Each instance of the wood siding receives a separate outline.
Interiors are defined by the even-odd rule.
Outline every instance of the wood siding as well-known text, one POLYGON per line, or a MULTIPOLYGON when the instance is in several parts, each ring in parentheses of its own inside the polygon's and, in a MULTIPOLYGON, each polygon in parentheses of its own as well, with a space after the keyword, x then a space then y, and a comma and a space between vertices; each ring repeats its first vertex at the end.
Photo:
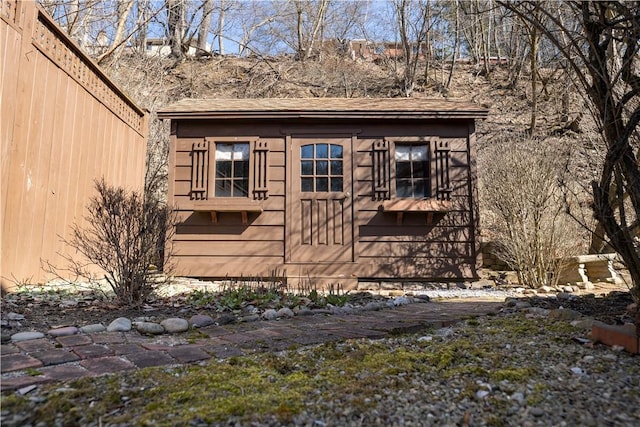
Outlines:
POLYGON ((137 190, 143 189, 147 124, 147 115, 130 101, 34 2, 10 0, 0 2, 0 130, 2 161, 0 205, 1 221, 0 234, 0 278, 3 288, 10 288, 18 282, 37 283, 51 278, 40 268, 43 260, 64 268, 63 257, 71 252, 61 244, 61 238, 68 238, 72 224, 82 225, 86 205, 94 190, 94 180, 103 177, 110 184, 137 190))
MULTIPOLYGON (((173 119, 169 197, 178 209, 181 222, 171 243, 176 254, 175 262, 177 274, 198 277, 268 276, 273 271, 285 274, 295 282, 309 277, 321 283, 339 282, 353 284, 357 280, 388 280, 451 281, 475 278, 477 265, 476 246, 477 227, 475 214, 474 171, 471 159, 473 120, 348 120, 275 120, 252 120, 173 119), (267 198, 258 202, 262 212, 247 212, 245 222, 239 212, 217 212, 215 224, 208 212, 194 212, 192 196, 192 156, 203 141, 226 141, 230 138, 238 141, 257 140, 268 144, 267 198), (348 199, 350 224, 345 225, 351 246, 335 256, 320 252, 314 258, 312 245, 297 253, 296 247, 312 229, 311 225, 302 228, 297 225, 301 201, 304 208, 304 193, 299 192, 300 168, 290 162, 300 162, 301 138, 313 142, 324 141, 330 144, 343 144, 350 157, 344 159, 352 176, 343 192, 348 199), (434 197, 447 197, 447 212, 405 212, 401 215, 383 210, 379 191, 380 177, 375 171, 376 147, 384 146, 380 141, 389 141, 388 145, 426 141, 431 147, 431 190, 434 197), (435 177, 435 149, 443 146, 447 148, 450 193, 437 193, 442 184, 435 177)), ((393 200, 395 184, 391 181, 387 198, 393 200)), ((209 168, 216 159, 209 157, 209 168)), ((394 180, 393 172, 386 179, 394 180)))

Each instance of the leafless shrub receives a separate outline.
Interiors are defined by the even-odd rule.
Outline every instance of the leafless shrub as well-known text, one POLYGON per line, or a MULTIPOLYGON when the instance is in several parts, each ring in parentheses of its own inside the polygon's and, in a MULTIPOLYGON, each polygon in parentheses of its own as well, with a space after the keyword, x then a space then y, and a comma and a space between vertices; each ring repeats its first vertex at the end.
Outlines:
MULTIPOLYGON (((73 225, 71 240, 64 242, 79 252, 86 260, 67 258, 70 272, 94 285, 98 285, 101 280, 106 280, 119 303, 126 305, 138 305, 144 302, 157 288, 163 284, 166 276, 159 276, 157 270, 163 265, 163 261, 170 259, 170 253, 165 253, 164 243, 173 231, 175 216, 171 209, 155 199, 146 199, 139 193, 108 185, 102 179, 94 183, 98 194, 91 198, 87 208, 88 212, 84 218, 86 226, 73 225), (100 267, 102 277, 96 273, 95 266, 100 267)), ((164 266, 165 275, 170 267, 165 261, 164 266)))
POLYGON ((565 214, 561 189, 559 185, 558 172, 562 170, 562 154, 549 142, 521 137, 514 140, 503 140, 485 148, 481 156, 481 180, 484 202, 493 219, 492 230, 495 241, 497 255, 517 272, 520 283, 524 286, 538 288, 544 285, 553 286, 557 284, 559 273, 563 266, 563 260, 575 253, 578 247, 573 230, 575 226, 565 214))

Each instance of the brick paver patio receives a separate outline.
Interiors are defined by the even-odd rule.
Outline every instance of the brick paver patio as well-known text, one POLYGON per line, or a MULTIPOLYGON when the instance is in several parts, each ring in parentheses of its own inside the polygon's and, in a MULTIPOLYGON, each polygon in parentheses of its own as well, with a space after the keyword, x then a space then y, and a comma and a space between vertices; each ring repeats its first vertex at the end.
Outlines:
POLYGON ((278 351, 301 345, 308 345, 355 338, 381 338, 390 335, 417 332, 430 326, 442 327, 472 316, 485 315, 502 307, 502 301, 478 301, 453 300, 441 302, 419 303, 381 310, 341 316, 329 315, 300 316, 295 318, 207 327, 199 329, 204 338, 189 341, 180 335, 142 336, 138 332, 81 334, 54 338, 45 338, 1 345, 0 353, 1 390, 13 390, 48 382, 69 380, 83 377, 100 375, 146 367, 199 362, 212 358, 221 359, 255 352, 278 351))

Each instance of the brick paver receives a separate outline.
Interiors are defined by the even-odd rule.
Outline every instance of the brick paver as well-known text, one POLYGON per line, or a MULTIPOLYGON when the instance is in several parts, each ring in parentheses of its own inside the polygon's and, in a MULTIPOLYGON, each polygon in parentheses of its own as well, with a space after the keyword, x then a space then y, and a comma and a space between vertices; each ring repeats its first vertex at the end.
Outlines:
POLYGON ((41 339, 30 340, 17 342, 15 345, 23 351, 27 352, 31 352, 43 350, 47 350, 54 349, 55 345, 49 340, 45 338, 39 338, 41 339))
POLYGON ((46 351, 34 352, 30 355, 39 360, 46 366, 50 365, 54 365, 72 362, 80 360, 80 357, 74 353, 64 350, 50 350, 46 351))
POLYGON ((210 359, 211 357, 209 354, 202 350, 200 346, 188 345, 179 346, 169 350, 168 352, 170 355, 181 363, 190 363, 203 360, 210 359))
POLYGON ((325 315, 303 316, 275 321, 260 321, 220 326, 214 325, 198 329, 204 336, 187 345, 181 335, 154 337, 144 336, 136 332, 80 334, 55 338, 51 337, 11 344, 3 344, 0 350, 0 362, 2 375, 1 390, 13 390, 52 381, 62 381, 89 376, 107 374, 137 368, 203 361, 211 358, 222 359, 256 352, 285 350, 300 346, 356 338, 380 338, 389 335, 416 332, 429 326, 441 327, 465 318, 486 314, 502 307, 502 302, 470 301, 448 301, 425 304, 414 304, 371 312, 360 312, 355 314, 329 316, 325 315), (35 368, 37 372, 27 372, 27 368, 35 368))
POLYGON ((79 346, 84 345, 92 344, 93 342, 90 335, 73 335, 60 337, 56 339, 59 344, 65 347, 79 346))
POLYGON ((85 345, 77 346, 73 347, 73 351, 82 359, 93 358, 114 355, 114 351, 107 346, 94 344, 85 345))
POLYGON ((135 366, 131 362, 120 357, 103 357, 97 358, 83 360, 80 365, 88 370, 91 374, 98 375, 102 375, 102 374, 118 372, 135 368, 135 366))
POLYGON ((47 367, 39 369, 39 370, 44 376, 46 378, 57 381, 65 381, 84 377, 90 375, 89 371, 82 367, 71 364, 69 365, 60 365, 47 367))
POLYGON ((17 353, 0 357, 0 372, 4 373, 9 372, 27 369, 30 368, 35 368, 43 366, 43 363, 39 360, 30 356, 21 353, 17 353))
POLYGON ((146 351, 144 352, 131 354, 124 356, 133 363, 136 367, 141 368, 166 365, 170 364, 177 363, 177 361, 165 353, 160 351, 146 351))

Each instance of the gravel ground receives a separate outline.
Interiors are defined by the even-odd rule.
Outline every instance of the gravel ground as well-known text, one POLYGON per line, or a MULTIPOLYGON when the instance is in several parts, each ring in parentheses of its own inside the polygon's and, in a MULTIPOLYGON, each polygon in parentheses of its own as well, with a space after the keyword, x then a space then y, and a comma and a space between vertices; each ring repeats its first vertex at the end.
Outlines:
POLYGON ((578 329, 567 322, 552 320, 541 310, 525 309, 464 321, 451 327, 378 340, 356 340, 305 347, 274 354, 261 354, 228 360, 212 361, 202 365, 166 367, 92 379, 83 382, 41 387, 23 397, 15 396, 2 402, 2 426, 82 425, 181 425, 204 426, 212 425, 399 426, 640 426, 640 358, 605 346, 579 343, 576 338, 587 337, 587 331, 578 329))

